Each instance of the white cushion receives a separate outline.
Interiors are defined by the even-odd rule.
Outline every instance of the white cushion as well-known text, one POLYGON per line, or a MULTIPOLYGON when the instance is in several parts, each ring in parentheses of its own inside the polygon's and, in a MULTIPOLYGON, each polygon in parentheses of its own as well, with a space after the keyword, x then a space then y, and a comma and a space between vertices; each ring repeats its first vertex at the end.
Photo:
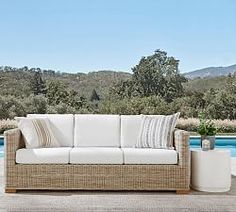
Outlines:
POLYGON ((160 149, 140 148, 122 148, 124 155, 124 163, 127 164, 177 164, 177 152, 174 150, 160 149))
POLYGON ((85 114, 81 115, 75 115, 75 131, 74 146, 77 147, 119 147, 120 145, 120 119, 119 115, 95 115, 91 114, 89 115, 85 114))
POLYGON ((140 115, 121 115, 121 147, 135 147, 135 145, 137 142, 139 135, 141 126, 142 116, 140 115))
POLYGON ((48 119, 46 118, 31 118, 19 117, 15 119, 20 122, 18 122, 18 127, 21 131, 25 140, 26 148, 33 148, 52 147, 59 147, 60 145, 53 133, 51 129, 51 125, 48 119))
POLYGON ((42 148, 32 149, 28 149, 22 148, 24 149, 18 149, 16 152, 16 163, 25 164, 68 164, 69 162, 69 155, 71 148, 69 147, 60 147, 58 148, 42 148))
POLYGON ((123 164, 123 153, 121 149, 120 148, 110 147, 75 147, 77 148, 73 148, 70 153, 70 163, 73 164, 123 164))
POLYGON ((30 114, 26 116, 28 117, 39 118, 45 118, 45 117, 49 119, 52 131, 60 145, 61 146, 67 147, 71 147, 73 146, 74 130, 74 118, 72 114, 30 114))

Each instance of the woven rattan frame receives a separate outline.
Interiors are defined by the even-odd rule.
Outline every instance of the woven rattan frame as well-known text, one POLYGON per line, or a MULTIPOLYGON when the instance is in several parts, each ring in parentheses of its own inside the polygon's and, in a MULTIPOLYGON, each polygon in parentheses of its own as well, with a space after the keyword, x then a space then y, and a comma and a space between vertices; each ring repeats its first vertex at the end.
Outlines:
POLYGON ((16 164, 16 150, 24 147, 24 142, 21 133, 19 129, 14 129, 5 132, 5 189, 26 190, 26 189, 35 190, 90 190, 188 190, 190 182, 190 162, 189 139, 189 133, 182 130, 175 130, 174 135, 174 145, 178 153, 178 165, 95 165, 53 164, 16 164))

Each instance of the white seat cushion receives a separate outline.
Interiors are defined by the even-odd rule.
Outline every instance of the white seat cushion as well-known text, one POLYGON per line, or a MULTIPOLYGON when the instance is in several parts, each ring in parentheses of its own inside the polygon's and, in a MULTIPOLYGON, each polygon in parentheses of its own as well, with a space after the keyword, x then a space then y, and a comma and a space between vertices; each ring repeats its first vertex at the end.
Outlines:
POLYGON ((71 114, 30 114, 26 116, 28 117, 35 118, 48 118, 50 122, 52 132, 56 138, 60 145, 60 146, 65 147, 71 147, 73 146, 74 130, 74 116, 71 114))
POLYGON ((177 164, 177 152, 174 150, 160 149, 140 148, 122 148, 124 155, 124 163, 127 164, 177 164))
POLYGON ((121 115, 121 147, 135 147, 136 144, 140 133, 141 124, 142 120, 142 116, 140 115, 121 115))
POLYGON ((74 146, 77 147, 120 147, 120 119, 119 115, 97 115, 89 114, 91 115, 85 114, 81 114, 79 115, 75 115, 75 131, 74 146))
POLYGON ((70 163, 73 164, 123 164, 123 153, 121 149, 120 148, 106 147, 75 147, 77 148, 73 148, 70 153, 70 163))
POLYGON ((42 148, 32 149, 28 149, 22 148, 24 149, 18 149, 16 152, 16 163, 25 164, 68 164, 69 162, 69 156, 71 148, 69 147, 59 147, 57 148, 42 148))

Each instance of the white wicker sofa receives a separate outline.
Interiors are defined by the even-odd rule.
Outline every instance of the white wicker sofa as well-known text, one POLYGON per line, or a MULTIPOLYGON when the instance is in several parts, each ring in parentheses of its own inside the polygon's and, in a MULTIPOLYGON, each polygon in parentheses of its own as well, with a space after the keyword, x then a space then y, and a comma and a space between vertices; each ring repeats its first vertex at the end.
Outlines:
POLYGON ((182 130, 175 130, 174 135, 174 145, 175 149, 171 150, 161 149, 150 149, 134 148, 136 142, 139 134, 141 121, 141 116, 137 115, 84 115, 78 114, 74 115, 70 114, 63 115, 55 114, 46 114, 42 115, 36 114, 32 114, 28 117, 47 117, 51 124, 52 130, 61 146, 56 148, 48 148, 26 149, 22 135, 19 129, 10 130, 5 132, 5 192, 15 192, 18 190, 58 190, 132 190, 173 190, 179 193, 187 193, 189 189, 190 175, 189 137, 188 133, 182 130))

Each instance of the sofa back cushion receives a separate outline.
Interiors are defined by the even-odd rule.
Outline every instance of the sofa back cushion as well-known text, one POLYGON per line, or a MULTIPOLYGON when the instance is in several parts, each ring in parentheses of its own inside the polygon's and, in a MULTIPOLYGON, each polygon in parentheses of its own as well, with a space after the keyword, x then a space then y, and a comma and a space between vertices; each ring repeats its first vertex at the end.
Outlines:
POLYGON ((141 115, 121 115, 121 147, 135 147, 136 144, 139 136, 140 132, 142 117, 141 115))
POLYGON ((120 147, 120 119, 119 115, 106 115, 84 114, 76 114, 75 117, 75 131, 74 146, 79 147, 120 147))
POLYGON ((60 145, 60 146, 65 147, 71 147, 73 146, 74 130, 74 118, 72 114, 28 114, 27 117, 36 118, 48 118, 49 122, 50 120, 51 129, 53 133, 60 145))
POLYGON ((25 142, 26 148, 30 149, 33 148, 43 148, 60 147, 60 145, 52 131, 50 121, 46 118, 36 118, 16 117, 18 118, 14 118, 18 121, 18 127, 21 131, 25 142))
POLYGON ((139 137, 137 141, 136 146, 138 148, 146 148, 167 149, 173 149, 173 133, 180 113, 176 113, 176 114, 164 116, 165 115, 151 116, 143 115, 142 117, 142 121, 140 133, 139 137))

